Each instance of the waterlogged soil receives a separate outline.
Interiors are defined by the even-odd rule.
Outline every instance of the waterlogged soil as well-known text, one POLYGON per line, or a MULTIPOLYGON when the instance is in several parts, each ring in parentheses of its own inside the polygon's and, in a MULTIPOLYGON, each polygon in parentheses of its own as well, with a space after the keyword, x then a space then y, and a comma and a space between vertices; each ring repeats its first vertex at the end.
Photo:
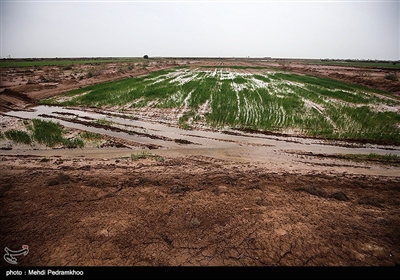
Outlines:
MULTIPOLYGON (((138 115, 134 118, 112 111, 85 110, 81 108, 43 107, 36 111, 29 106, 42 98, 60 93, 63 87, 23 91, 17 85, 7 84, 0 97, 9 103, 0 103, 3 114, 0 118, 1 132, 11 129, 27 130, 23 120, 36 117, 60 122, 68 131, 66 137, 80 136, 83 131, 102 134, 98 143, 80 148, 70 149, 60 146, 51 148, 35 143, 31 145, 16 144, 6 139, 0 139, 0 247, 19 251, 23 245, 29 245, 29 254, 17 257, 19 266, 379 266, 400 266, 400 162, 380 159, 358 161, 343 157, 350 154, 389 154, 400 155, 400 147, 374 143, 335 142, 287 135, 261 134, 250 131, 212 131, 200 127, 190 130, 181 129, 157 118, 138 115)), ((235 61, 221 61, 221 65, 242 65, 235 61)), ((190 63, 206 66, 208 61, 191 61, 190 63)), ((0 266, 9 266, 3 259, 0 266)), ((260 62, 251 65, 268 65, 260 62)), ((119 78, 116 74, 108 79, 119 78)), ((100 75, 95 79, 107 78, 100 75)))

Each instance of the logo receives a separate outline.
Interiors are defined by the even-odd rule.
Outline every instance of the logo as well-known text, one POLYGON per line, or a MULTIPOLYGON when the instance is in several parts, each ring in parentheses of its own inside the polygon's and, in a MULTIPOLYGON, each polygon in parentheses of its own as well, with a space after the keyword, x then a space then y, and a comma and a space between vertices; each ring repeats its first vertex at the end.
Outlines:
POLYGON ((17 250, 15 251, 11 250, 7 247, 4 248, 6 254, 4 254, 4 260, 9 263, 14 265, 17 264, 17 258, 14 257, 23 255, 25 256, 29 253, 29 249, 28 245, 23 245, 21 250, 17 250))

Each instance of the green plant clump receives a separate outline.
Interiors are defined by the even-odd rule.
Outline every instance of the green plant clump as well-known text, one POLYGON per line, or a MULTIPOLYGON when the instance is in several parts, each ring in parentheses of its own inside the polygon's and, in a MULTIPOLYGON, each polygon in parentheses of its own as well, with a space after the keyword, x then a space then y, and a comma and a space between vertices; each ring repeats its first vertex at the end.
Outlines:
POLYGON ((83 140, 79 138, 63 138, 64 131, 62 127, 59 123, 55 123, 51 121, 49 121, 38 119, 32 119, 33 126, 32 128, 33 132, 32 135, 33 139, 37 141, 38 143, 43 144, 49 147, 53 147, 60 144, 69 148, 77 148, 75 147, 83 148, 84 144, 83 140))
POLYGON ((6 138, 18 143, 29 144, 31 144, 32 141, 31 138, 27 132, 13 129, 5 132, 4 134, 6 138))
POLYGON ((157 161, 162 162, 164 161, 164 158, 158 155, 150 153, 146 151, 142 151, 142 152, 134 154, 133 152, 131 155, 131 160, 136 161, 142 159, 146 159, 148 158, 153 159, 157 161))

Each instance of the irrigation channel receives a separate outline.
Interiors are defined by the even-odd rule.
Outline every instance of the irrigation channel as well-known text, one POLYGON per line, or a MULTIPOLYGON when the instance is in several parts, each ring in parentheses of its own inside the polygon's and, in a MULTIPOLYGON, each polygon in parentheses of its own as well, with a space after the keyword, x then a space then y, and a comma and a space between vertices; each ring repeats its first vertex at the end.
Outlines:
MULTIPOLYGON (((39 105, 22 111, 11 111, 5 115, 26 119, 37 118, 57 122, 66 127, 106 135, 140 145, 126 146, 132 149, 138 149, 138 146, 149 147, 156 153, 163 156, 205 156, 221 160, 232 160, 242 162, 255 162, 259 163, 291 166, 295 164, 308 163, 312 165, 323 159, 324 163, 319 165, 329 165, 329 160, 334 160, 332 155, 364 154, 378 154, 382 155, 393 154, 400 156, 400 146, 390 146, 348 143, 344 141, 332 141, 300 137, 293 137, 255 133, 249 133, 234 130, 218 131, 207 129, 201 129, 186 130, 158 122, 151 122, 137 119, 128 114, 81 108, 68 108, 64 107, 39 105), (98 120, 102 120, 106 125, 99 125, 98 120)), ((104 151, 97 149, 66 149, 65 154, 77 155, 83 153, 104 156, 104 151)), ((351 164, 343 164, 339 165, 330 163, 341 167, 345 170, 352 167, 356 173, 362 167, 351 164)), ((393 170, 386 170, 381 168, 377 175, 393 175, 393 170)), ((121 153, 126 153, 126 149, 117 149, 109 152, 117 155, 121 153)), ((47 151, 30 151, 30 154, 52 153, 51 149, 47 151)), ((373 168, 369 167, 369 174, 374 174, 373 168)), ((61 153, 58 151, 53 150, 53 153, 61 153)))

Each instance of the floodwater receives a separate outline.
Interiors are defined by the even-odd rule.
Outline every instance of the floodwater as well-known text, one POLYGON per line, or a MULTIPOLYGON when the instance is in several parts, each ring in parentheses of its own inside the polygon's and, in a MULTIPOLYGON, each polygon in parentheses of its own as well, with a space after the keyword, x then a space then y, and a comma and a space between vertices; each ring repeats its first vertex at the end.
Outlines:
POLYGON ((225 149, 244 147, 261 148, 261 150, 300 150, 306 152, 325 154, 367 154, 371 153, 384 154, 390 153, 400 155, 400 146, 393 146, 365 145, 358 147, 345 147, 345 145, 338 145, 338 142, 328 142, 323 140, 295 137, 285 137, 234 131, 235 135, 224 133, 219 131, 203 130, 186 130, 156 122, 150 122, 133 119, 131 115, 113 112, 111 116, 106 112, 97 112, 55 106, 49 106, 41 105, 32 107, 28 110, 20 111, 12 111, 5 114, 7 115, 27 119, 31 119, 36 118, 55 121, 66 127, 83 130, 115 137, 144 144, 152 144, 159 145, 167 149, 225 149), (108 123, 113 127, 122 128, 122 131, 115 131, 108 129, 91 126, 90 123, 94 124, 98 119, 108 123), (174 140, 184 140, 189 141, 193 144, 182 144, 174 140), (83 120, 84 124, 78 122, 83 120))

